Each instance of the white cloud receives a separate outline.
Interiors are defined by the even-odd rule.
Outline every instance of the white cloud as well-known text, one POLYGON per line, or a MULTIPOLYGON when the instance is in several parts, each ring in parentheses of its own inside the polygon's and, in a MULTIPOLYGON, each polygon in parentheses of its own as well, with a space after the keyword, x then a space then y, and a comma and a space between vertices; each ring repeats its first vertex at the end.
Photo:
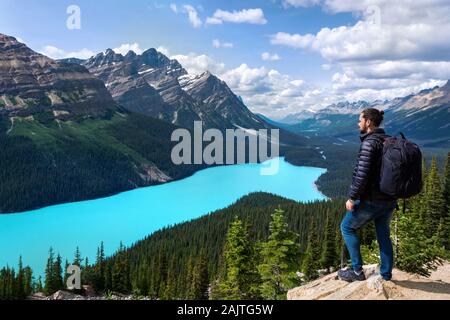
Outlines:
POLYGON ((143 51, 140 47, 138 43, 125 43, 127 44, 122 44, 118 47, 113 49, 114 51, 115 52, 120 54, 125 55, 131 50, 135 52, 137 54, 141 54, 143 51))
POLYGON ((234 47, 233 43, 226 42, 222 42, 218 39, 214 39, 212 43, 213 47, 216 48, 232 48, 234 47))
POLYGON ((176 4, 172 3, 170 4, 170 8, 174 13, 178 13, 178 9, 176 4))
MULTIPOLYGON (((323 28, 314 34, 278 32, 271 36, 271 44, 319 53, 327 62, 321 65, 323 70, 335 69, 328 92, 331 98, 354 101, 360 99, 390 99, 410 94, 432 86, 443 84, 450 76, 450 42, 445 39, 450 39, 450 2, 442 0, 411 1, 407 0, 390 1, 384 0, 364 0, 358 1, 324 0, 320 2, 324 10, 331 14, 346 12, 352 13, 359 20, 353 25, 348 25, 331 28, 323 28)), ((286 5, 297 6, 307 5, 309 1, 294 1, 286 1, 286 5)))
MULTIPOLYGON (((270 40, 273 45, 287 46, 296 49, 319 53, 325 60, 321 66, 322 70, 334 72, 329 84, 321 86, 315 85, 264 66, 251 66, 245 63, 228 70, 225 65, 204 54, 175 55, 170 57, 180 61, 190 73, 196 74, 209 70, 225 81, 235 93, 243 97, 246 104, 251 110, 276 118, 307 109, 316 110, 333 103, 345 100, 351 101, 364 100, 368 101, 390 99, 403 96, 438 85, 443 85, 450 75, 450 2, 442 0, 427 0, 421 1, 399 0, 394 2, 386 0, 336 1, 334 0, 310 1, 285 0, 285 7, 299 7, 319 4, 330 14, 341 12, 351 12, 358 20, 355 24, 322 29, 315 33, 278 32, 272 35, 270 40)), ((242 23, 268 23, 261 9, 258 19, 253 12, 253 18, 244 10, 231 12, 218 10, 206 20, 205 24, 242 23)), ((277 60, 276 54, 269 51, 260 55, 263 61, 277 60)), ((218 39, 212 43, 214 47, 222 47, 223 43, 218 39)))
POLYGON ((387 26, 374 24, 368 21, 359 21, 353 26, 343 26, 336 28, 323 28, 316 35, 308 34, 303 35, 280 32, 272 36, 271 44, 282 45, 302 49, 308 49, 319 52, 326 59, 332 61, 344 61, 381 59, 392 60, 402 59, 435 60, 449 57, 450 43, 444 40, 450 36, 450 24, 438 26, 418 24, 387 26))
POLYGON ((277 70, 264 67, 259 67, 253 68, 246 64, 242 64, 234 69, 228 70, 219 76, 230 86, 230 88, 237 94, 242 96, 247 106, 254 112, 262 113, 273 118, 280 118, 290 113, 294 113, 299 112, 302 108, 306 108, 322 106, 323 107, 327 105, 329 101, 325 94, 318 88, 310 85, 301 79, 293 79, 291 76, 281 73, 277 70))
POLYGON ((308 49, 319 52, 326 59, 334 61, 369 60, 378 59, 392 60, 405 59, 430 60, 449 59, 450 42, 446 41, 450 36, 450 2, 441 0, 413 1, 402 0, 396 1, 377 0, 349 1, 340 1, 328 0, 323 3, 324 8, 333 12, 352 12, 361 19, 353 26, 341 26, 333 28, 323 28, 315 34, 292 34, 280 31, 272 36, 271 44, 282 45, 302 49, 308 49))
POLYGON ((159 46, 156 50, 159 52, 160 52, 166 56, 170 56, 170 52, 169 49, 163 46, 159 46))
POLYGON ((282 4, 285 8, 292 7, 308 7, 316 5, 320 3, 320 0, 282 0, 282 4))
POLYGON ((208 25, 209 24, 214 25, 218 25, 223 23, 224 22, 220 19, 212 17, 207 17, 206 22, 204 22, 208 25))
POLYGON ((361 17, 373 16, 373 14, 380 14, 382 24, 397 25, 402 24, 406 25, 413 24, 433 24, 437 25, 448 22, 450 14, 450 3, 446 0, 424 0, 420 1, 402 0, 391 1, 385 0, 365 0, 353 1, 331 0, 323 0, 322 5, 325 10, 331 13, 351 12, 361 17))
POLYGON ((399 60, 397 61, 370 61, 363 64, 361 63, 345 63, 341 64, 343 71, 351 77, 374 79, 406 79, 418 81, 423 81, 429 79, 450 79, 450 61, 425 61, 403 60, 399 60))
POLYGON ((201 54, 191 53, 187 55, 183 54, 171 55, 170 58, 178 60, 188 72, 190 74, 199 74, 205 71, 209 71, 226 82, 233 92, 243 98, 246 105, 254 112, 260 112, 269 116, 274 117, 285 115, 289 113, 298 112, 302 106, 316 105, 316 101, 320 101, 326 105, 328 100, 319 88, 310 86, 301 79, 293 78, 274 69, 269 69, 263 66, 259 67, 251 67, 245 63, 235 68, 227 69, 224 63, 219 62, 207 55, 201 54))
POLYGON ((314 36, 310 34, 303 35, 295 34, 291 34, 283 32, 279 32, 274 35, 271 36, 271 43, 275 45, 282 45, 294 48, 306 49, 312 46, 314 40, 314 36))
MULTIPOLYGON (((444 80, 435 80, 437 79, 423 82, 418 82, 415 84, 404 81, 406 82, 402 83, 406 86, 402 87, 398 84, 389 84, 393 87, 388 87, 384 86, 381 88, 373 88, 367 87, 358 89, 354 89, 350 90, 341 96, 341 100, 355 101, 364 100, 368 101, 383 100, 390 100, 397 97, 402 97, 419 92, 419 91, 437 86, 442 86, 447 82, 444 80)), ((332 86, 335 87, 336 83, 332 86)))
POLYGON ((281 60, 281 57, 277 54, 270 54, 269 52, 265 52, 261 54, 261 59, 264 61, 276 61, 281 60))
POLYGON ((199 28, 202 26, 202 22, 198 15, 197 11, 193 6, 189 5, 184 5, 183 7, 185 11, 188 15, 189 21, 191 25, 195 28, 199 28))
POLYGON ((95 52, 92 51, 88 49, 84 48, 78 51, 74 51, 68 52, 62 49, 55 47, 56 46, 47 45, 40 51, 38 51, 42 54, 54 59, 75 58, 83 59, 87 59, 95 55, 95 52))
POLYGON ((266 17, 265 19, 263 10, 259 8, 253 9, 244 9, 239 11, 235 11, 231 12, 222 10, 220 9, 216 10, 212 17, 208 17, 205 24, 222 24, 223 22, 236 23, 262 24, 267 24, 266 17))
POLYGON ((182 64, 182 66, 186 69, 189 74, 199 74, 205 71, 209 71, 214 74, 221 75, 225 70, 225 64, 217 62, 210 57, 204 54, 199 55, 195 53, 191 53, 187 55, 179 54, 170 56, 171 59, 175 59, 182 64))

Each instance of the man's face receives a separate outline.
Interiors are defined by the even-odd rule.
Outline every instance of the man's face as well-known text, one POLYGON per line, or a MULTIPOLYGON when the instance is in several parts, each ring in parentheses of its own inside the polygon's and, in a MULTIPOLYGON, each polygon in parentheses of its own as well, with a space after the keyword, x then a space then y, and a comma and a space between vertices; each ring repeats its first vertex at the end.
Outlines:
POLYGON ((359 117, 359 128, 361 133, 366 133, 369 126, 368 125, 368 120, 364 119, 362 112, 359 117))

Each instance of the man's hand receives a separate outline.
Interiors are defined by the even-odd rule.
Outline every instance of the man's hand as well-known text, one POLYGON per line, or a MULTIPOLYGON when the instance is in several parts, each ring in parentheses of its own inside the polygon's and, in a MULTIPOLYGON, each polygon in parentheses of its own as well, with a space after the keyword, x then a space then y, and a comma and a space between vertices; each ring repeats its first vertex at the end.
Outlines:
POLYGON ((347 211, 353 211, 354 207, 354 201, 349 199, 348 201, 347 199, 346 206, 347 211))

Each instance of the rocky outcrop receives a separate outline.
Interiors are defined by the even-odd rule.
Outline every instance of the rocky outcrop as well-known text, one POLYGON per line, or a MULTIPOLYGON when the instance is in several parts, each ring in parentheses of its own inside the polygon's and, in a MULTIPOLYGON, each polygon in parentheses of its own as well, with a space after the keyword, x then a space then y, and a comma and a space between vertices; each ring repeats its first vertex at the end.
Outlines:
POLYGON ((433 300, 450 299, 450 263, 447 262, 441 266, 427 278, 406 273, 397 269, 393 270, 393 281, 385 281, 380 277, 377 265, 364 266, 364 270, 367 280, 358 282, 349 283, 344 281, 338 280, 337 273, 333 273, 294 289, 290 290, 287 295, 288 300, 433 300))
POLYGON ((63 290, 59 290, 51 295, 47 296, 46 297, 44 293, 40 292, 35 293, 28 297, 27 300, 151 300, 148 297, 123 294, 113 292, 107 295, 101 295, 95 294, 91 286, 85 284, 81 293, 77 293, 70 291, 63 290))
POLYGON ((32 114, 48 111, 57 110, 65 112, 64 116, 89 116, 93 117, 103 115, 109 111, 117 108, 116 104, 102 82, 91 75, 85 67, 75 64, 55 61, 30 49, 24 44, 19 42, 13 37, 0 34, 0 115, 19 116, 28 116, 32 114))

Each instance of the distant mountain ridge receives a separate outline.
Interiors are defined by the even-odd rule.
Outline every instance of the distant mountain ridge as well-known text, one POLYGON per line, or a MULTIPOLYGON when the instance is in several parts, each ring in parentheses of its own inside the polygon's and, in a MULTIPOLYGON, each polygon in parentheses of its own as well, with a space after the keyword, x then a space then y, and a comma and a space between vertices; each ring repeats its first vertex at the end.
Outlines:
POLYGON ((326 115, 339 114, 349 115, 354 114, 359 114, 363 109, 376 106, 380 104, 380 101, 376 101, 371 103, 362 100, 354 102, 345 101, 332 104, 324 108, 317 110, 303 110, 302 112, 290 114, 277 121, 279 122, 289 124, 296 124, 300 122, 305 120, 314 118, 321 115, 328 114, 326 115))
POLYGON ((305 112, 289 115, 279 122, 289 124, 287 129, 297 133, 314 132, 347 139, 356 139, 358 128, 357 124, 359 113, 366 108, 373 107, 385 111, 385 119, 384 126, 389 133, 394 134, 402 132, 408 137, 416 140, 425 146, 450 148, 450 80, 443 86, 423 90, 416 94, 412 94, 405 97, 397 98, 390 101, 375 101, 370 103, 365 101, 338 103, 312 113, 305 112))

